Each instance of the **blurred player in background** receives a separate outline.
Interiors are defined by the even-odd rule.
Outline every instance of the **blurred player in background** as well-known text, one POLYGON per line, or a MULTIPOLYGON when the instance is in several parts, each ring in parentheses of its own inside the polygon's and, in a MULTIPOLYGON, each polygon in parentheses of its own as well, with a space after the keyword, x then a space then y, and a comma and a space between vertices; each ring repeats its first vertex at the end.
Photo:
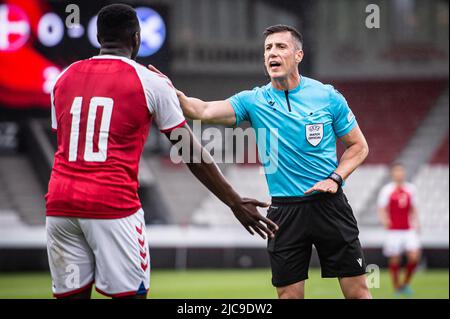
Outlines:
POLYGON ((190 151, 188 167, 197 178, 222 201, 231 208, 236 217, 246 229, 256 232, 264 238, 273 236, 276 225, 258 213, 257 206, 268 206, 255 200, 241 198, 226 180, 210 156, 195 139, 183 116, 175 90, 167 79, 134 62, 140 45, 140 29, 135 10, 127 5, 116 4, 103 7, 98 14, 98 39, 101 46, 100 55, 74 63, 59 76, 52 91, 52 128, 57 131, 58 145, 46 199, 46 212, 47 246, 54 296, 61 298, 90 298, 93 282, 100 293, 112 297, 145 298, 149 288, 150 264, 144 217, 137 191, 138 187, 138 165, 152 118, 161 131, 169 137, 171 131, 183 128, 189 135, 187 140, 170 140, 175 144, 188 143, 190 151), (201 160, 193 160, 194 154, 202 154, 201 160))
POLYGON ((392 182, 384 186, 379 194, 378 203, 378 210, 380 219, 383 225, 388 231, 385 241, 383 252, 388 259, 389 267, 394 288, 397 295, 403 293, 409 295, 413 293, 409 285, 421 255, 420 244, 418 236, 420 229, 420 223, 417 208, 417 191, 413 184, 406 182, 406 177, 404 165, 396 163, 391 167, 391 174, 392 182), (407 256, 406 273, 403 281, 400 281, 401 257, 404 252, 407 256))
MULTIPOLYGON (((362 249, 358 238, 359 234, 356 220, 341 187, 344 181, 364 160, 368 153, 367 143, 344 97, 330 85, 325 85, 315 80, 299 75, 299 65, 303 58, 303 42, 301 34, 294 28, 284 25, 275 25, 265 30, 264 56, 265 66, 271 81, 267 85, 239 93, 226 100, 207 102, 178 93, 182 109, 187 117, 217 124, 237 125, 242 121, 249 121, 253 128, 277 134, 279 143, 277 153, 259 148, 259 154, 267 154, 269 161, 278 163, 277 171, 265 175, 273 202, 266 216, 280 226, 274 238, 269 238, 268 248, 272 269, 272 283, 277 288, 278 296, 285 299, 304 298, 304 288, 308 273, 313 243, 317 250, 322 270, 322 277, 338 278, 343 293, 346 298, 371 298, 365 279, 365 263, 362 249), (336 138, 344 143, 346 149, 338 164, 336 153, 336 138)), ((257 135, 258 147, 262 147, 267 136, 257 135)))

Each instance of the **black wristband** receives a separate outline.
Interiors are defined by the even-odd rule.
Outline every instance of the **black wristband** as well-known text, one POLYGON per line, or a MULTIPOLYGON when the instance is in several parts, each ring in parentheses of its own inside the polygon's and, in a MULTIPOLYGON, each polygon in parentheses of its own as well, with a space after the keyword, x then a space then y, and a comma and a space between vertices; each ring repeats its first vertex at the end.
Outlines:
POLYGON ((343 178, 338 174, 334 172, 333 172, 327 177, 330 179, 334 181, 338 184, 339 187, 341 187, 343 183, 343 178))

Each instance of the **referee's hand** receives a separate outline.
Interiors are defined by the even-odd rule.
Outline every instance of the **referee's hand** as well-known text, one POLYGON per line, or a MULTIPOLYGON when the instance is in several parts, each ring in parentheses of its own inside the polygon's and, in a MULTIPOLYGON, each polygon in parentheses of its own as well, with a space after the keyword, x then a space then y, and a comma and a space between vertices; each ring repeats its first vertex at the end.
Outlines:
POLYGON ((167 79, 174 88, 176 91, 177 96, 179 99, 186 98, 185 94, 181 91, 176 88, 168 77, 158 69, 154 66, 151 64, 149 64, 148 67, 149 70, 160 75, 161 76, 167 79))
POLYGON ((168 77, 158 69, 154 66, 151 64, 149 64, 148 67, 149 70, 160 75, 161 76, 168 79, 168 77))
POLYGON ((255 232, 258 234, 264 239, 268 238, 273 238, 275 233, 278 229, 277 225, 269 219, 261 215, 258 211, 257 207, 267 207, 271 204, 261 202, 255 199, 249 198, 242 198, 239 203, 234 205, 230 206, 235 216, 248 232, 253 236, 255 232))
POLYGON ((331 193, 333 194, 337 192, 338 188, 338 184, 333 180, 328 178, 315 184, 314 186, 309 189, 304 193, 305 195, 310 194, 315 191, 320 192, 331 193))

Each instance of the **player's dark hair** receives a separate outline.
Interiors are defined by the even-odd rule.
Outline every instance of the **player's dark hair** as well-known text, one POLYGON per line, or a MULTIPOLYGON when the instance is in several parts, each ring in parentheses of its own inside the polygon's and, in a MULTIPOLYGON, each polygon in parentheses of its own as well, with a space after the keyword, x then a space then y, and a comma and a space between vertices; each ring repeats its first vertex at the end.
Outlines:
POLYGON ((274 25, 267 28, 265 30, 263 34, 265 38, 272 34, 283 32, 290 32, 293 37, 300 42, 301 45, 303 45, 303 37, 301 33, 295 28, 291 26, 279 24, 278 25, 274 25))
POLYGON ((100 41, 125 41, 130 38, 135 32, 139 31, 139 21, 137 17, 136 12, 131 6, 124 4, 112 4, 102 8, 98 13, 97 26, 97 31, 100 41))

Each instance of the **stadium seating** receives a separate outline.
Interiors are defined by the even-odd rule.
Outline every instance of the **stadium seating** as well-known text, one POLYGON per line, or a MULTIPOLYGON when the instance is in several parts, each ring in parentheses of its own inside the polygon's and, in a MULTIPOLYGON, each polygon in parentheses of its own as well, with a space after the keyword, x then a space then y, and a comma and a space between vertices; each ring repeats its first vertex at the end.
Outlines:
POLYGON ((362 221, 361 216, 366 213, 367 203, 370 198, 377 190, 379 185, 389 174, 389 170, 387 166, 383 165, 363 165, 354 172, 348 179, 344 187, 345 193, 352 207, 355 216, 358 221, 362 221))
POLYGON ((421 222, 423 228, 430 231, 448 231, 449 227, 449 169, 448 165, 430 165, 424 166, 416 177, 413 182, 418 187, 418 209, 421 222))
MULTIPOLYGON (((371 195, 379 183, 388 173, 388 169, 382 165, 368 165, 362 167, 353 174, 346 183, 345 190, 348 199, 352 206, 356 219, 363 211, 367 200, 371 195)), ((258 167, 235 166, 229 168, 226 172, 226 176, 239 192, 246 196, 257 198, 258 200, 270 201, 268 194, 267 185, 264 176, 261 175, 258 167)), ((198 208, 193 214, 192 221, 197 224, 215 225, 232 224, 238 225, 228 208, 217 200, 214 196, 210 195, 203 200, 198 208)))
MULTIPOLYGON (((248 166, 236 165, 228 168, 225 173, 226 177, 239 193, 247 197, 252 197, 262 201, 270 201, 270 198, 268 194, 267 184, 264 175, 260 173, 260 168, 257 166, 248 166)), ((211 193, 203 199, 197 209, 193 212, 191 221, 196 224, 207 225, 234 225, 239 226, 239 224, 228 207, 215 198, 211 193)))
POLYGON ((5 215, 18 217, 23 222, 31 225, 44 224, 45 208, 45 203, 40 185, 32 168, 31 164, 26 156, 22 155, 16 155, 14 156, 0 156, 0 209, 5 215))
POLYGON ((388 164, 395 160, 421 121, 434 104, 448 83, 441 80, 374 80, 372 81, 322 81, 326 83, 330 83, 344 95, 357 118, 370 146, 371 151, 365 163, 370 164, 388 164))
POLYGON ((447 164, 448 166, 449 160, 449 144, 448 131, 447 134, 447 138, 444 140, 439 148, 433 156, 430 162, 430 163, 435 164, 447 164))

